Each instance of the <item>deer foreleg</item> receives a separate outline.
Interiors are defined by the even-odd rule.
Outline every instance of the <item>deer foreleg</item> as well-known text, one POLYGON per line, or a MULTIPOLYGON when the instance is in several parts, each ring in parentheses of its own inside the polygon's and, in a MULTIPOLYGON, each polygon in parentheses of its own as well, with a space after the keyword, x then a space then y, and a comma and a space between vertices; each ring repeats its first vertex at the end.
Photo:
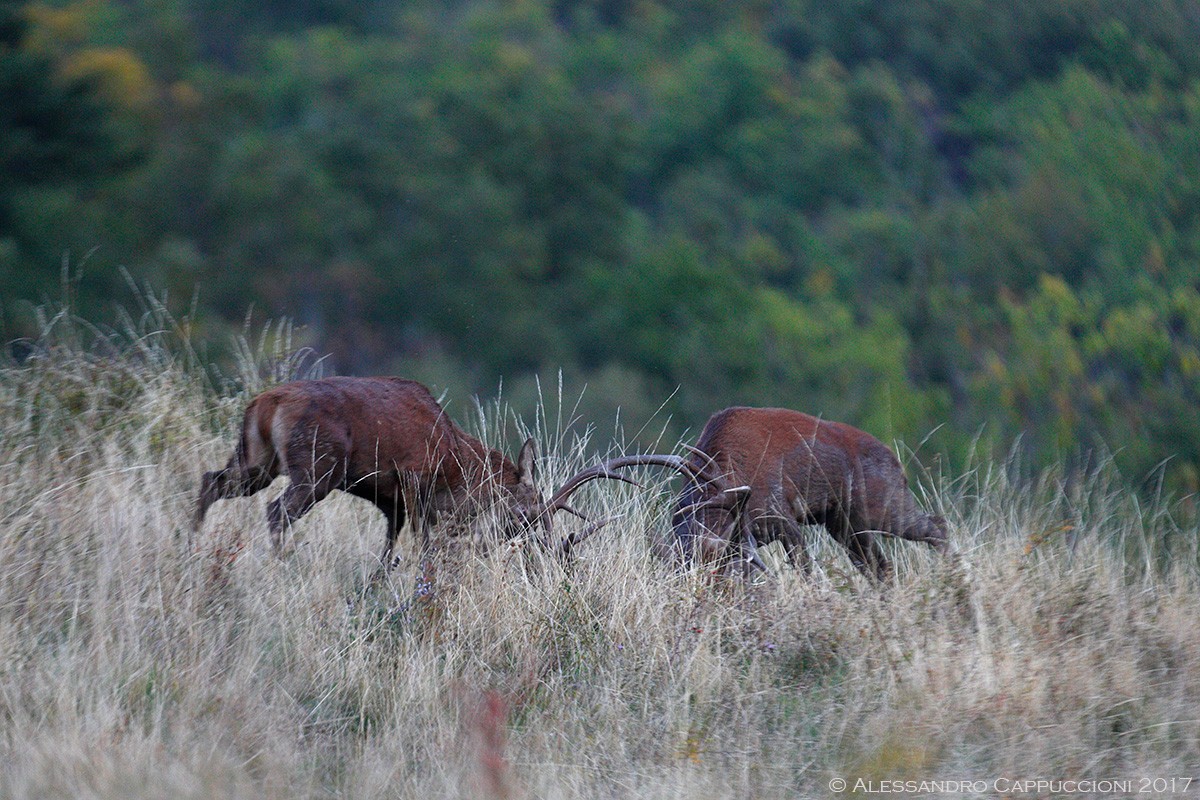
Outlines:
POLYGON ((769 572, 758 553, 758 544, 753 532, 753 526, 746 514, 740 514, 735 525, 735 530, 737 534, 737 545, 736 552, 743 569, 743 576, 748 579, 752 568, 765 573, 769 572))
POLYGON ((881 582, 886 581, 892 573, 892 566, 880 547, 876 534, 869 530, 856 531, 848 522, 844 522, 834 533, 834 537, 846 550, 853 564, 866 576, 881 582))
POLYGON ((786 519, 781 522, 781 531, 780 535, 789 564, 794 569, 801 569, 806 576, 811 575, 813 568, 813 561, 805 542, 803 529, 799 523, 792 520, 786 519))
POLYGON ((251 495, 269 486, 275 476, 270 470, 259 467, 240 468, 234 465, 221 470, 208 472, 203 475, 196 509, 193 521, 194 529, 199 529, 211 505, 218 500, 251 495))

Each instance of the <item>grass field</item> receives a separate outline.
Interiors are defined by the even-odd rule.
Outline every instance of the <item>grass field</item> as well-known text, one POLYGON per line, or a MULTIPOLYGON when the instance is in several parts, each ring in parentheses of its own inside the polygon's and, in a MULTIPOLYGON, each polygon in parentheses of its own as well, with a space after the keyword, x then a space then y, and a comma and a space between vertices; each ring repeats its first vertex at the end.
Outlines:
MULTIPOLYGON (((1139 501, 1101 468, 1064 492, 1055 477, 988 462, 960 476, 912 475, 923 505, 947 516, 957 557, 945 561, 918 545, 894 544, 898 580, 883 590, 862 581, 820 530, 811 531, 818 567, 809 579, 788 569, 768 550, 776 578, 751 587, 671 571, 648 553, 667 525, 670 477, 646 472, 649 488, 592 484, 577 496, 584 511, 622 516, 583 546, 569 571, 521 548, 444 545, 432 585, 419 587, 411 542, 391 585, 354 599, 374 567, 385 524, 373 507, 342 495, 322 503, 296 526, 297 551, 282 562, 268 548, 263 508, 283 482, 253 498, 219 503, 194 538, 188 528, 200 471, 220 467, 231 448, 241 407, 260 379, 248 356, 237 392, 214 390, 192 358, 150 321, 131 322, 112 353, 77 332, 50 335, 22 365, 8 364, 0 381, 0 797, 195 798, 784 798, 832 796, 830 781, 887 790, 886 781, 971 781, 957 796, 995 796, 1025 780, 1130 781, 1135 790, 1174 778, 1174 795, 1200 795, 1200 574, 1196 527, 1166 503, 1139 501)), ((585 428, 556 421, 529 422, 543 440, 542 483, 547 490, 609 446, 585 428)), ((492 409, 465 427, 513 453, 514 422, 492 409)), ((1009 795, 1115 796, 1087 783, 1009 795)))

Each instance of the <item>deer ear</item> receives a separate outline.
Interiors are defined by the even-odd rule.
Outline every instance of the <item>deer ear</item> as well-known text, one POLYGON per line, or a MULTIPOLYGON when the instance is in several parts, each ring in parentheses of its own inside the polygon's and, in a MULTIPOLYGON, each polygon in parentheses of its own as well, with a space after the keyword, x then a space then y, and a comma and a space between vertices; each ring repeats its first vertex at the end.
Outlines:
POLYGON ((524 443, 517 457, 517 475, 520 482, 533 487, 536 476, 536 466, 537 448, 534 440, 531 436, 524 443))

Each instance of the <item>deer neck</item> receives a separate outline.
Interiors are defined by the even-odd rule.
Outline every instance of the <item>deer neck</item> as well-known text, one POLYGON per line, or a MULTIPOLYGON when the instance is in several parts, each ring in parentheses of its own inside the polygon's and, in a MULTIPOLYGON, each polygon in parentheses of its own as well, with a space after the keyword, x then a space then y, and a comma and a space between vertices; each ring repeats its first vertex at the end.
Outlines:
POLYGON ((509 485, 517 482, 517 470, 515 464, 504 454, 496 449, 490 448, 474 437, 465 434, 462 443, 463 452, 461 460, 464 472, 470 486, 489 487, 499 485, 509 485))

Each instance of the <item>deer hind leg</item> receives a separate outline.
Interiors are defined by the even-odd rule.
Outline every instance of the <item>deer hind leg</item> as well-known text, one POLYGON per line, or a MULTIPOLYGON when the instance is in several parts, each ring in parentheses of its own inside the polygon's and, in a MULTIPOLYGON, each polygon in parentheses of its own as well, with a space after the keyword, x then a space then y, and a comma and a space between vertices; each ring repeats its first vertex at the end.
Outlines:
POLYGON ((917 507, 914 501, 903 505, 897 513, 885 515, 881 518, 869 518, 856 522, 861 522, 858 527, 884 531, 900 539, 927 544, 944 556, 949 550, 948 529, 944 517, 926 514, 917 507))
POLYGON ((277 556, 284 555, 284 531, 331 492, 344 486, 345 464, 343 460, 330 453, 314 456, 311 467, 307 464, 301 469, 289 469, 290 485, 267 507, 267 517, 272 546, 277 556))
POLYGON ((930 545, 941 554, 945 555, 949 550, 949 544, 946 520, 940 516, 918 513, 914 523, 901 530, 898 534, 901 538, 930 545))

